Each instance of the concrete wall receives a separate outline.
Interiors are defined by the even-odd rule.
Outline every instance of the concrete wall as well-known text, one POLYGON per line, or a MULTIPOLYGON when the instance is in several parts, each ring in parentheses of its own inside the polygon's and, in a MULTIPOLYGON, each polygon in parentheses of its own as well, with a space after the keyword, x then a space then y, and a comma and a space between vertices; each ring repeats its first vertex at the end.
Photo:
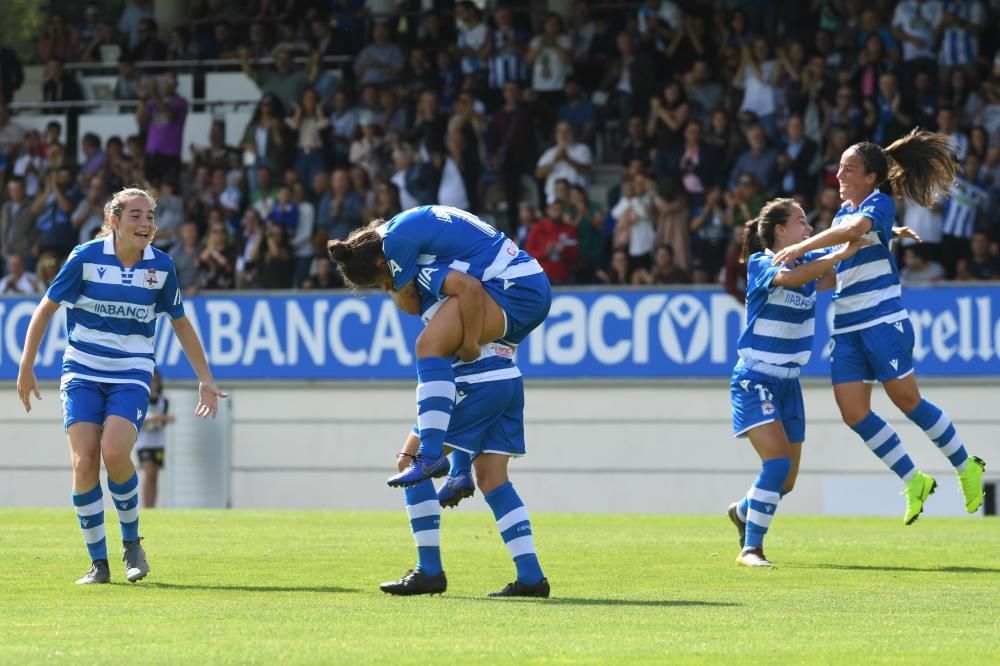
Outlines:
MULTIPOLYGON (((747 490, 760 464, 747 442, 730 438, 730 404, 726 382, 576 383, 528 382, 526 419, 529 455, 511 464, 512 478, 533 511, 717 513, 747 490)), ((353 383, 304 385, 234 386, 232 401, 222 418, 231 418, 231 473, 229 478, 231 506, 241 508, 397 509, 401 504, 400 493, 383 485, 394 465, 394 456, 413 421, 413 386, 408 384, 353 383)), ((808 383, 805 389, 809 427, 800 481, 782 511, 805 513, 896 514, 902 512, 899 483, 840 421, 827 383, 808 383)), ((6 400, 0 401, 0 506, 59 506, 68 504, 69 465, 61 430, 57 387, 43 387, 44 398, 30 416, 24 415, 9 384, 6 400)), ((926 383, 924 391, 953 417, 971 451, 993 463, 987 473, 996 479, 1000 461, 1000 393, 994 383, 926 383)), ((962 514, 962 504, 950 466, 925 437, 894 409, 878 388, 874 405, 898 430, 918 465, 938 477, 941 487, 928 506, 928 514, 962 514)), ((179 471, 200 449, 217 459, 223 430, 201 429, 190 423, 179 423, 170 438, 179 471)), ((193 404, 193 393, 188 386, 167 387, 175 402, 193 404)), ((167 490, 192 487, 169 479, 161 486, 167 490)), ((166 504, 187 505, 184 497, 165 497, 166 504)))

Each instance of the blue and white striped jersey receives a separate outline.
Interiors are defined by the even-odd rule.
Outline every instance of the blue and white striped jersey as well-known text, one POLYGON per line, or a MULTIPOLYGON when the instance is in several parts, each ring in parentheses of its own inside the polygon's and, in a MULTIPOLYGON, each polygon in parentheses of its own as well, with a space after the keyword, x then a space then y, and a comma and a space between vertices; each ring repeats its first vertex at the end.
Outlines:
MULTIPOLYGON (((944 67, 948 67, 969 64, 976 60, 978 53, 978 38, 970 31, 956 23, 946 27, 943 33, 940 45, 938 63, 944 67)), ((966 0, 962 2, 945 2, 944 12, 952 14, 964 22, 973 24, 982 27, 986 26, 986 8, 979 0, 966 0)))
POLYGON ((987 190, 959 176, 955 180, 945 204, 944 217, 942 227, 942 233, 951 236, 970 239, 977 227, 980 215, 988 210, 989 196, 987 190))
POLYGON ((141 260, 126 270, 115 254, 113 236, 106 236, 76 247, 48 289, 47 298, 67 307, 67 324, 68 344, 63 359, 62 384, 78 379, 107 383, 129 383, 142 385, 148 389, 154 365, 154 339, 156 318, 165 314, 175 319, 185 315, 173 262, 170 256, 148 245, 141 260))
MULTIPOLYGON (((522 251, 504 234, 471 213, 453 207, 436 205, 416 207, 400 213, 379 228, 383 243, 383 251, 394 280, 394 286, 398 291, 421 274, 421 267, 439 264, 446 268, 466 273, 484 282, 495 278, 513 263, 530 261, 531 257, 522 251)), ((445 271, 438 271, 438 277, 443 279, 445 271)))
MULTIPOLYGON (((788 288, 774 285, 773 281, 779 272, 791 269, 780 265, 772 265, 773 251, 767 250, 752 254, 747 262, 746 326, 737 343, 737 353, 740 358, 786 367, 799 367, 808 363, 812 350, 815 328, 816 281, 812 281, 800 287, 788 288)), ((827 255, 824 250, 809 253, 797 260, 796 265, 807 263, 827 255)))
POLYGON ((843 333, 862 329, 883 323, 893 323, 907 318, 908 314, 901 301, 901 290, 898 269, 890 249, 896 210, 894 199, 876 189, 854 210, 846 202, 834 217, 833 226, 848 223, 860 215, 871 219, 871 229, 865 236, 876 243, 858 251, 851 257, 837 264, 837 285, 833 299, 835 315, 832 334, 843 333))

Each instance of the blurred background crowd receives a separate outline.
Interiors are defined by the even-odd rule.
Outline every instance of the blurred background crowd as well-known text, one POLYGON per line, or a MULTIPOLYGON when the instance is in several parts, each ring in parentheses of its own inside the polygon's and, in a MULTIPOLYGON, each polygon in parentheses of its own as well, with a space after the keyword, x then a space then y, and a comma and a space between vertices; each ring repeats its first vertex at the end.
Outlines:
POLYGON ((840 205, 836 175, 840 153, 857 140, 887 145, 917 125, 949 135, 962 168, 950 193, 929 210, 900 200, 898 223, 913 227, 926 242, 898 249, 903 284, 1000 279, 1000 0, 663 0, 646 2, 381 0, 190 0, 178 25, 161 30, 152 0, 123 2, 53 2, 43 16, 33 51, 0 48, 0 166, 4 183, 0 213, 1 293, 41 293, 73 247, 97 234, 108 193, 135 182, 158 190, 156 246, 172 254, 184 289, 272 289, 341 287, 324 254, 325 241, 415 205, 433 203, 468 209, 505 231, 541 261, 554 284, 721 284, 741 300, 746 270, 738 263, 743 227, 771 196, 790 196, 801 201, 816 231, 827 228, 840 205), (232 115, 204 82, 206 72, 242 73, 257 90, 239 127, 226 126, 232 115), (138 130, 103 136, 80 129, 98 101, 88 98, 86 77, 99 70, 114 76, 99 102, 138 130), (185 124, 192 111, 213 114, 205 134, 185 143, 185 124), (31 65, 41 71, 40 103, 19 103, 31 65), (185 97, 178 81, 193 74, 198 84, 185 97), (53 121, 29 123, 39 114, 56 114, 53 121))

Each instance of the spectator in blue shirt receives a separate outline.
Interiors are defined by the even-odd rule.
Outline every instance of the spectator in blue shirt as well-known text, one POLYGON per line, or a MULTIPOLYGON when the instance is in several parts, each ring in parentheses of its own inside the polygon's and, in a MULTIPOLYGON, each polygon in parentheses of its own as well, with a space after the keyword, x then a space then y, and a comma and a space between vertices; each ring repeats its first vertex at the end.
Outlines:
POLYGON ((578 82, 571 78, 566 81, 564 88, 566 99, 557 112, 557 122, 565 121, 573 128, 574 134, 580 142, 586 143, 592 147, 598 119, 597 113, 592 103, 585 96, 578 82))

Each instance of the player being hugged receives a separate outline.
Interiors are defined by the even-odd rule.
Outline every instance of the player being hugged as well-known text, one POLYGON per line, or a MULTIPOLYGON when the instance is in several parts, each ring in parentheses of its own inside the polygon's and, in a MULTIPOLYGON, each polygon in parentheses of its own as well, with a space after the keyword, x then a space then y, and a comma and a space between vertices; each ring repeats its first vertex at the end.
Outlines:
MULTIPOLYGON (((455 375, 450 357, 456 355, 465 362, 478 358, 481 345, 495 340, 515 347, 546 318, 551 304, 551 286, 539 263, 499 231, 471 213, 453 207, 433 205, 407 209, 387 222, 378 219, 352 233, 345 241, 329 241, 328 252, 346 281, 357 287, 382 287, 409 313, 420 314, 405 304, 416 302, 417 285, 436 298, 450 296, 416 340, 419 449, 410 465, 387 481, 390 486, 405 487, 448 472, 448 459, 443 453, 444 438, 447 433, 455 398, 455 375)), ((468 460, 463 458, 458 465, 454 459, 450 476, 468 473, 468 460)))
MULTIPOLYGON (((498 529, 516 567, 516 580, 488 596, 495 597, 549 597, 550 585, 539 564, 529 515, 507 474, 509 459, 525 455, 523 379, 514 359, 514 348, 503 343, 491 342, 481 346, 480 356, 470 363, 452 358, 458 390, 454 409, 445 438, 446 447, 472 461, 478 486, 494 515, 498 529)), ((395 595, 441 594, 448 588, 440 554, 440 529, 441 507, 454 505, 436 493, 431 479, 427 478, 404 488, 406 507, 418 554, 417 566, 398 581, 383 583, 380 587, 384 592, 395 595)), ((418 301, 411 293, 409 302, 396 301, 406 311, 419 310, 426 325, 448 301, 435 298, 421 287, 418 301)), ((402 472, 416 455, 420 444, 418 427, 413 427, 397 457, 398 467, 402 472)))
POLYGON ((64 304, 67 308, 67 346, 63 359, 60 391, 73 471, 73 501, 92 563, 90 571, 77 584, 107 583, 110 579, 105 536, 103 495, 99 480, 100 461, 103 457, 122 533, 126 579, 134 583, 148 575, 149 567, 140 541, 138 521, 138 478, 130 454, 149 405, 150 384, 154 367, 154 337, 156 317, 167 315, 199 382, 199 402, 194 413, 200 417, 216 416, 218 398, 228 396, 216 387, 197 334, 185 314, 172 258, 150 245, 156 231, 153 196, 141 188, 127 188, 116 193, 104 207, 104 227, 99 237, 74 249, 37 307, 29 323, 17 380, 17 392, 27 412, 31 412, 31 396, 42 399, 33 368, 37 352, 53 314, 64 304))
POLYGON ((843 152, 837 175, 843 204, 830 229, 777 252, 773 262, 788 264, 811 250, 841 245, 865 236, 875 242, 836 266, 837 284, 834 296, 833 346, 831 371, 834 394, 843 419, 864 442, 905 484, 906 510, 903 522, 908 526, 919 517, 925 502, 937 485, 934 479, 916 468, 894 429, 871 410, 872 382, 880 381, 894 404, 933 441, 955 468, 968 512, 973 513, 982 505, 984 463, 979 457, 969 456, 949 417, 940 408, 922 397, 915 377, 913 360, 914 330, 902 302, 899 274, 890 246, 896 210, 893 198, 877 188, 888 180, 893 193, 930 208, 936 195, 948 191, 958 168, 947 136, 917 129, 884 149, 870 142, 857 143, 843 152))
POLYGON ((832 269, 837 262, 848 259, 872 241, 856 240, 834 253, 818 252, 806 254, 791 267, 771 264, 775 253, 810 236, 811 228, 802 209, 794 199, 775 199, 764 206, 758 218, 747 222, 741 261, 747 263, 746 326, 738 341, 738 361, 731 377, 731 390, 734 436, 748 438, 763 462, 761 472, 744 498, 729 507, 729 516, 739 530, 741 551, 735 563, 751 567, 772 567, 763 551, 763 541, 781 498, 792 490, 798 471, 805 434, 805 414, 799 379, 800 367, 808 362, 813 344, 817 278, 821 289, 833 287, 832 269))

